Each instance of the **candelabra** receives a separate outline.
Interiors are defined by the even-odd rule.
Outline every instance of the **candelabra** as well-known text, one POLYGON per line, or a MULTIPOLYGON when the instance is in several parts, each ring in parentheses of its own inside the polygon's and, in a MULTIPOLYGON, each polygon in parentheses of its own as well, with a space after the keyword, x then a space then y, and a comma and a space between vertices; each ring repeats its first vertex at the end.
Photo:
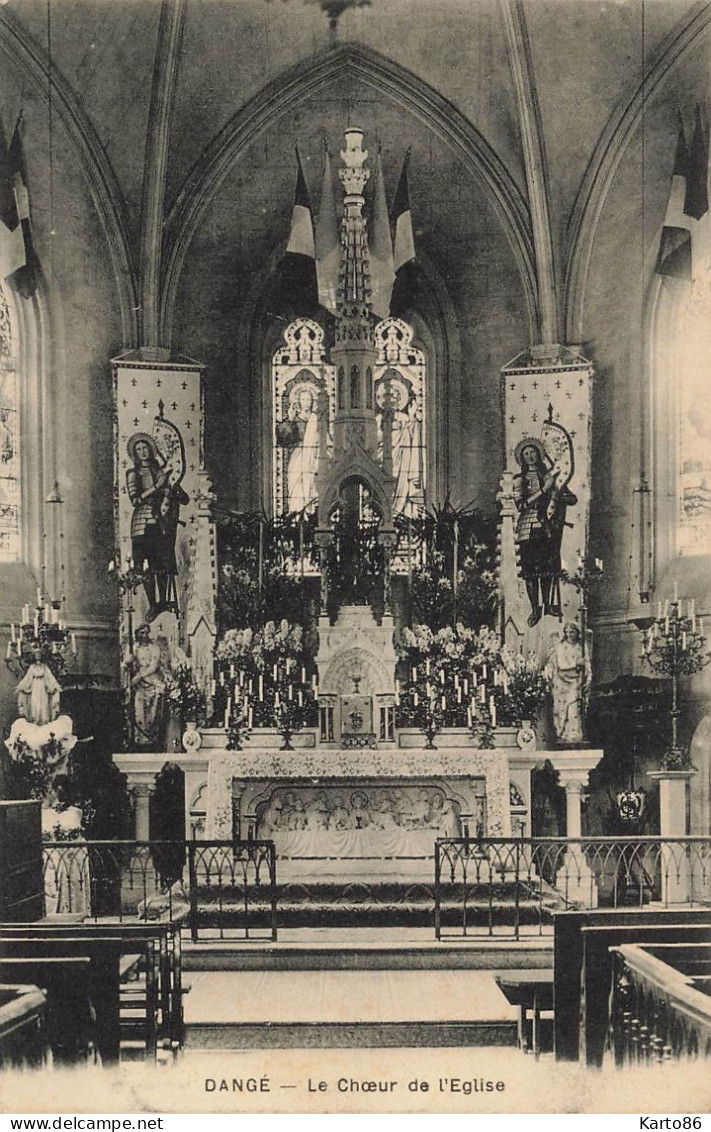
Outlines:
POLYGON ((703 618, 696 619, 693 599, 687 603, 687 613, 684 617, 676 588, 673 602, 665 601, 664 609, 659 601, 657 616, 645 633, 642 658, 655 672, 670 676, 672 681, 671 734, 671 744, 663 756, 663 769, 679 769, 687 765, 688 757, 686 749, 680 746, 678 733, 679 709, 679 681, 681 676, 688 676, 697 672, 711 661, 711 653, 704 651, 706 642, 703 632, 703 618))
POLYGON ((294 733, 310 723, 314 715, 318 693, 317 677, 312 675, 310 682, 305 665, 299 665, 294 658, 286 657, 261 669, 246 669, 240 664, 231 663, 218 665, 218 677, 212 681, 211 693, 216 715, 224 713, 224 728, 229 731, 234 728, 236 712, 244 724, 239 743, 248 737, 254 726, 276 726, 283 740, 285 750, 293 749, 291 742, 294 733))
POLYGON ((16 678, 22 677, 32 663, 40 662, 46 664, 58 679, 65 673, 70 658, 77 654, 75 633, 69 631, 62 616, 62 600, 50 600, 44 593, 42 587, 37 588, 37 602, 33 612, 29 604, 24 605, 18 624, 11 623, 5 661, 6 665, 16 678))
POLYGON ((463 669, 453 668, 444 657, 426 658, 410 668, 410 680, 402 692, 397 680, 395 703, 402 716, 420 728, 427 739, 426 749, 435 749, 434 741, 444 726, 467 725, 478 738, 483 722, 487 732, 497 726, 497 708, 495 690, 499 686, 508 691, 506 674, 490 664, 484 663, 463 669))

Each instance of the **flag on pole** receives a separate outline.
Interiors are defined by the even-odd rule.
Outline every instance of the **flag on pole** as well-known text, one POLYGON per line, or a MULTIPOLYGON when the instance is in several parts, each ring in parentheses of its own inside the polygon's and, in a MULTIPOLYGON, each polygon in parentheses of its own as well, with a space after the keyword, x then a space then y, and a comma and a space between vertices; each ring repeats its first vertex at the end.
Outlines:
POLYGON ((709 145, 708 126, 704 124, 700 105, 697 102, 693 135, 688 152, 688 160, 684 206, 684 213, 698 221, 708 212, 708 175, 709 145))
POLYGON ((29 197, 23 149, 21 138, 21 120, 17 121, 9 149, 9 166, 12 173, 15 201, 23 239, 25 263, 8 276, 8 281, 12 288, 24 298, 30 299, 37 291, 37 269, 38 263, 34 247, 31 227, 29 197))
POLYGON ((387 205, 381 155, 379 150, 376 164, 373 205, 372 232, 370 255, 372 298, 373 311, 382 320, 390 315, 390 305, 395 277, 393 249, 387 205))
POLYGON ((672 179, 656 265, 656 273, 689 282, 693 278, 708 242, 708 170, 709 148, 708 129, 704 122, 700 108, 697 104, 692 142, 687 144, 683 123, 679 116, 678 137, 672 179))
POLYGON ((415 251, 409 195, 409 165, 411 150, 407 149, 392 209, 392 221, 394 233, 394 269, 397 273, 402 266, 415 258, 415 251))
POLYGON ((5 280, 26 265, 26 258, 24 237, 17 206, 15 191, 15 179, 1 119, 0 120, 0 276, 5 280))
POLYGON ((338 282, 341 254, 339 228, 336 214, 332 170, 328 151, 326 148, 321 198, 315 228, 315 248, 319 303, 332 313, 336 314, 338 282))
POLYGON ((297 176, 290 234, 286 252, 291 254, 305 256, 315 260, 314 234, 312 217, 307 186, 298 149, 296 150, 297 168, 297 176))

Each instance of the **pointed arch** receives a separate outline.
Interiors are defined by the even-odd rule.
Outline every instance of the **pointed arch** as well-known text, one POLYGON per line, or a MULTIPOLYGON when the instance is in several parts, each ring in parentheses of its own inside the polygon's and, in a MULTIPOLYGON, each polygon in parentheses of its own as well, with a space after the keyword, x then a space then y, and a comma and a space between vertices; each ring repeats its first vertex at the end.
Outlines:
POLYGON ((584 175, 574 205, 569 224, 569 248, 565 281, 565 314, 566 342, 573 343, 584 340, 584 313, 585 291, 597 225, 616 173, 628 145, 641 122, 647 104, 660 88, 680 59, 708 28, 711 23, 711 4, 702 0, 697 1, 663 41, 632 95, 617 106, 606 123, 584 175))
MULTIPOLYGON (((125 202, 113 168, 95 129, 71 87, 53 62, 51 68, 53 109, 66 132, 87 182, 109 249, 120 312, 123 342, 127 348, 137 343, 137 285, 135 269, 130 249, 129 230, 125 202)), ((50 69, 46 52, 24 29, 10 10, 5 6, 0 12, 0 55, 10 69, 18 72, 32 83, 32 91, 42 103, 47 104, 50 69)))
POLYGON ((176 296, 187 251, 203 215, 230 170, 246 149, 277 121, 345 73, 350 73, 365 85, 391 98, 396 104, 415 116, 455 152, 486 191, 505 231, 518 266, 531 341, 538 341, 538 294, 530 215, 525 199, 497 153, 461 112, 422 79, 375 51, 362 45, 346 44, 333 47, 311 61, 300 63, 277 76, 240 109, 205 149, 182 186, 167 219, 162 321, 163 341, 170 342, 176 296))

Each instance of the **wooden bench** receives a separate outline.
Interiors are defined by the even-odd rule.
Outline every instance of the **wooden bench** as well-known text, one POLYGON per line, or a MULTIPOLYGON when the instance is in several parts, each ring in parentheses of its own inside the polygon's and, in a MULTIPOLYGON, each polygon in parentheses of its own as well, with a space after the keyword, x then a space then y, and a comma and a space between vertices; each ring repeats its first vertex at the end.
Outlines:
POLYGON ((89 958, 67 957, 47 957, 37 958, 0 956, 0 984, 23 984, 37 987, 46 994, 46 1035, 53 1057, 59 1063, 72 1064, 90 1058, 93 1050, 98 1048, 98 1033, 89 989, 91 974, 91 962, 89 958))
POLYGON ((512 970, 495 977, 495 981, 510 1004, 518 1007, 518 1045, 525 1053, 530 1049, 537 1060, 540 1055, 540 1024, 542 1011, 553 1011, 554 985, 553 968, 534 970, 512 970), (528 1022, 528 1011, 531 1011, 530 1030, 528 1022))
POLYGON ((0 989, 0 1067, 26 1068, 44 1066, 47 1062, 49 1048, 47 1028, 47 999, 46 992, 34 985, 2 985, 0 989))
POLYGON ((156 1042, 145 1052, 155 1054, 155 1043, 175 1054, 183 1044, 184 1030, 182 995, 182 967, 180 929, 170 923, 107 922, 103 923, 55 923, 46 921, 39 925, 0 925, 0 939, 16 936, 67 939, 83 936, 91 938, 115 937, 122 941, 120 965, 122 1006, 122 1036, 124 1040, 141 1041, 140 1028, 150 1029, 140 1015, 150 1012, 155 1014, 153 1026, 156 1042), (141 960, 145 967, 145 986, 133 988, 127 980, 141 960))
POLYGON ((120 977, 119 962, 122 943, 121 939, 108 937, 99 939, 79 936, 68 939, 57 939, 47 938, 46 932, 44 936, 5 935, 0 938, 0 955, 3 959, 18 959, 23 958, 35 960, 54 958, 60 959, 81 958, 89 960, 88 995, 96 1016, 96 1044, 103 1063, 112 1065, 120 1059, 120 977))
POLYGON ((612 966, 608 948, 624 943, 703 942, 711 941, 711 912, 703 909, 643 910, 601 909, 593 911, 555 913, 554 918, 554 1042, 556 1058, 560 1060, 585 1060, 588 1064, 601 1065, 604 1050, 612 966))

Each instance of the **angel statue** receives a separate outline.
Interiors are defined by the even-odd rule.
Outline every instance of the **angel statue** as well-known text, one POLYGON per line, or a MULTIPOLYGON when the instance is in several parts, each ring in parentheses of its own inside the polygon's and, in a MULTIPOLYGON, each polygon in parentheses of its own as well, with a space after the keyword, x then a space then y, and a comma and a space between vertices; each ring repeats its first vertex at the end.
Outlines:
POLYGON ((148 603, 146 621, 151 622, 162 612, 169 610, 177 612, 176 565, 175 549, 180 508, 190 501, 180 484, 185 472, 185 455, 181 436, 176 427, 162 416, 162 401, 154 425, 154 436, 141 432, 133 434, 127 442, 127 450, 132 463, 126 474, 126 487, 133 509, 131 524, 132 555, 137 568, 143 568, 145 593, 148 603))
POLYGON ((551 638, 552 646, 545 672, 551 683, 553 706, 553 720, 556 737, 560 743, 579 745, 584 741, 584 723, 586 703, 591 677, 591 670, 587 652, 584 648, 579 626, 572 622, 566 622, 561 640, 556 632, 551 638))

